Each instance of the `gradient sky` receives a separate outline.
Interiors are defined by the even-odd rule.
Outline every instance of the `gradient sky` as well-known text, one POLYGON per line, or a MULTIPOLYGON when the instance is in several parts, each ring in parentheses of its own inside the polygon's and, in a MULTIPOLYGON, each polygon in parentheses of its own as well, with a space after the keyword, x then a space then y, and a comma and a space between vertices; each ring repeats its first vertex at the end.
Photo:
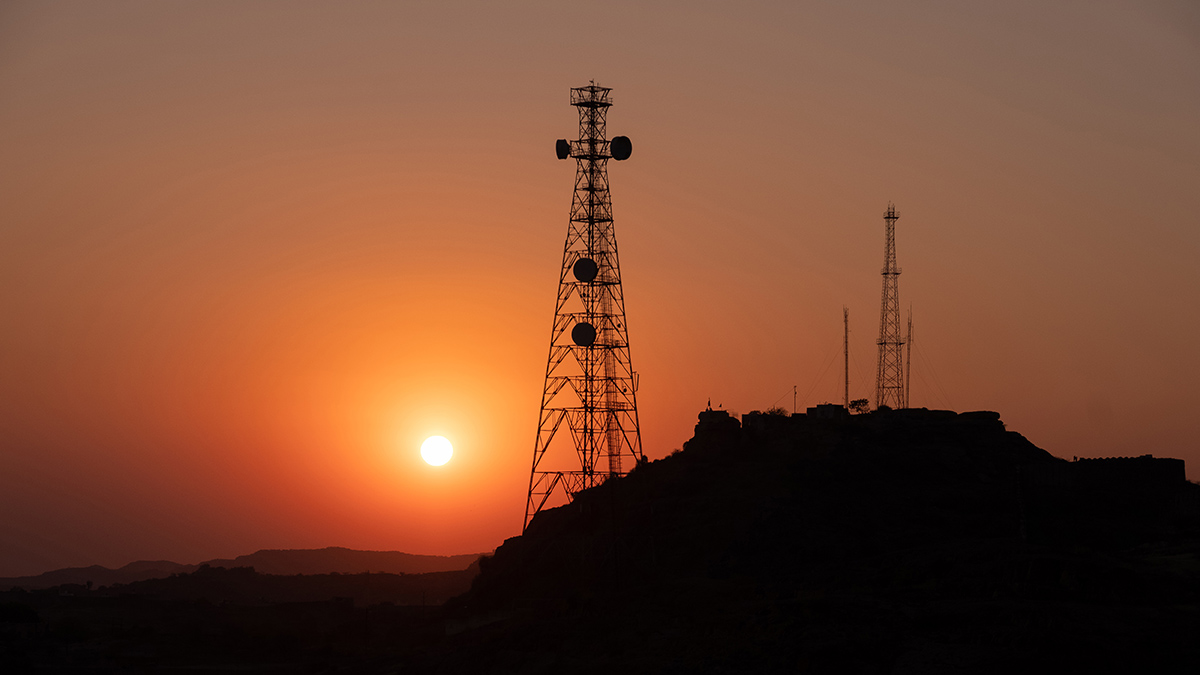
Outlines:
POLYGON ((264 548, 341 546, 445 554, 490 550, 520 529, 574 166, 554 159, 553 142, 578 131, 567 89, 594 80, 615 90, 608 132, 633 138, 633 158, 609 167, 646 453, 657 459, 682 446, 707 399, 736 412, 790 404, 795 385, 801 406, 839 398, 842 305, 851 307, 852 397, 873 393, 885 205, 896 202, 901 302, 915 313, 914 406, 999 410, 1008 426, 1059 457, 1149 454, 1186 458, 1190 479, 1200 478, 1200 352, 1200 10, 1193 2, 586 3, 5 2, 0 9, 0 576, 161 557, 187 563, 264 548), (444 468, 423 465, 417 447, 431 433, 450 437, 457 454, 444 468))

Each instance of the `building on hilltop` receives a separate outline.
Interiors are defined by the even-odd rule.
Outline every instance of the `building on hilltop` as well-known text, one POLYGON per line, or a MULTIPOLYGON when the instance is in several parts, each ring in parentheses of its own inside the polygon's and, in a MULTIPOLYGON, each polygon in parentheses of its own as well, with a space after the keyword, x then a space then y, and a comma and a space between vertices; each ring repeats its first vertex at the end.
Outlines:
POLYGON ((1098 487, 1108 484, 1123 484, 1135 483, 1146 488, 1179 484, 1186 481, 1185 463, 1182 459, 1154 457, 1150 453, 1136 457, 1085 458, 1078 458, 1071 463, 1078 482, 1098 487))
POLYGON ((698 414, 698 421, 694 430, 694 434, 700 434, 704 432, 723 431, 737 431, 741 429, 741 424, 737 418, 731 416, 729 412, 721 409, 713 410, 710 406, 698 414))
POLYGON ((816 406, 807 408, 806 412, 808 416, 814 419, 827 420, 841 420, 848 419, 850 414, 847 408, 839 404, 823 403, 816 406))

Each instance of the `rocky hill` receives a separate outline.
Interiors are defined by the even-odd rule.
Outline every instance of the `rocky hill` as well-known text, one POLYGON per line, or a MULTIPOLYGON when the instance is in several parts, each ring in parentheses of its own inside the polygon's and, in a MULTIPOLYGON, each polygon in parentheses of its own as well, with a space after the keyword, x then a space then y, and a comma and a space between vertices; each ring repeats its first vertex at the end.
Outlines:
POLYGON ((1200 663, 1200 556, 1200 487, 1184 480, 1182 462, 1145 457, 1099 464, 1059 460, 1004 427, 997 413, 904 410, 820 419, 809 416, 748 415, 743 424, 719 411, 706 411, 683 451, 579 496, 572 504, 538 514, 524 536, 508 540, 482 567, 470 593, 451 604, 460 625, 477 627, 425 665, 439 673, 489 663, 537 672, 1011 672, 1035 661, 1066 670, 1158 669, 1200 663))

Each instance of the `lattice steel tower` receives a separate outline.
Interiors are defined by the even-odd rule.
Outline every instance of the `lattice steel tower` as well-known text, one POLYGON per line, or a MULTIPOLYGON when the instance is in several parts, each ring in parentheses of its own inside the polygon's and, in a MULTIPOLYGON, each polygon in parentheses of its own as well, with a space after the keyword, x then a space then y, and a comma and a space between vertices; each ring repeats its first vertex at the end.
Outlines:
POLYGON ((526 508, 524 527, 558 490, 570 499, 581 491, 628 472, 643 457, 636 402, 637 379, 632 367, 607 172, 608 159, 626 160, 632 152, 629 138, 618 136, 606 141, 606 115, 612 103, 609 89, 592 84, 571 90, 570 103, 578 109, 580 128, 578 141, 557 140, 556 153, 559 159, 577 159, 575 186, 563 256, 526 508), (565 421, 569 434, 559 433, 565 421))
POLYGON ((896 262, 895 235, 895 222, 900 217, 893 204, 889 203, 884 217, 886 225, 886 236, 884 266, 882 270, 883 282, 878 350, 877 384, 875 399, 875 407, 886 406, 896 409, 907 407, 907 400, 904 373, 904 340, 901 335, 901 328, 898 281, 901 271, 896 262))

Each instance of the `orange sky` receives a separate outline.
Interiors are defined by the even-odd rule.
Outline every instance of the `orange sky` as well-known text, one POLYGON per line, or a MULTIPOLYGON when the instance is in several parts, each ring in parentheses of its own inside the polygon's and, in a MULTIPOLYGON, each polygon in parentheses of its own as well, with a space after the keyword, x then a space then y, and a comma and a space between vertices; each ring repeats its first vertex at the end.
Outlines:
POLYGON ((578 130, 567 90, 593 79, 615 90, 608 131, 633 138, 634 156, 610 170, 646 453, 658 458, 683 444, 707 398, 737 412, 790 403, 794 384, 804 404, 837 399, 842 305, 851 307, 853 397, 872 392, 885 204, 897 203, 901 303, 915 312, 914 405, 1000 411, 1009 426, 1060 457, 1157 454, 1187 459, 1189 478, 1200 478, 1198 395, 1200 314, 1200 13, 1191 2, 1025 3, 867 3, 528 3, 502 9, 489 3, 4 3, 0 8, 0 576, 160 557, 187 563, 269 547, 343 546, 447 554, 491 549, 520 528, 574 165, 554 159, 553 142, 578 130), (418 443, 435 432, 455 442, 455 459, 436 470, 419 461, 418 443))

